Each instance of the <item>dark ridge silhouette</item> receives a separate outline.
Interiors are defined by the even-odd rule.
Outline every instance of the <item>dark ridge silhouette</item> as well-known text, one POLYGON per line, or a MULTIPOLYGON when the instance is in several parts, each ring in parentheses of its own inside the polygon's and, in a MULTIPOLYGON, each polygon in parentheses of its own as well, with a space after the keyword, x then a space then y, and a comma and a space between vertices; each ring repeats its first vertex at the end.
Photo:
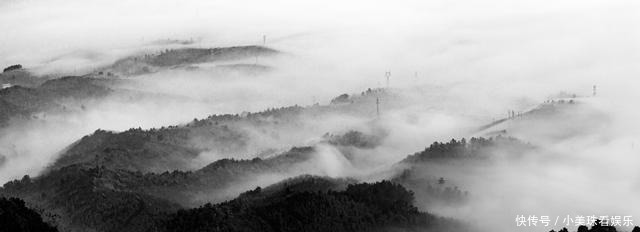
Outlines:
POLYGON ((166 223, 167 231, 332 231, 458 231, 465 230, 464 226, 452 220, 437 217, 427 213, 419 212, 412 204, 414 195, 400 185, 385 181, 371 184, 366 183, 350 185, 343 191, 293 191, 290 187, 277 192, 266 194, 259 188, 245 193, 234 200, 214 205, 208 204, 195 209, 187 210, 181 210, 170 216, 166 223))
POLYGON ((349 99, 349 95, 345 93, 346 94, 339 95, 339 96, 332 99, 330 103, 333 104, 351 103, 352 103, 349 99))
POLYGON ((22 65, 18 64, 14 65, 12 65, 7 67, 3 69, 3 72, 10 72, 10 71, 22 69, 22 65))
MULTIPOLYGON (((233 228, 242 231, 263 227, 266 220, 269 227, 262 231, 307 231, 326 231, 330 230, 349 231, 369 231, 376 228, 394 228, 400 231, 415 231, 426 228, 435 231, 450 228, 462 228, 456 222, 419 212, 412 205, 413 193, 396 184, 387 181, 374 184, 355 184, 355 180, 326 178, 306 175, 288 179, 264 188, 259 187, 241 194, 235 199, 215 206, 208 204, 200 208, 172 213, 186 206, 177 203, 205 189, 202 185, 208 184, 222 190, 223 183, 243 176, 248 177, 255 176, 260 168, 268 166, 292 166, 285 160, 294 159, 295 154, 289 153, 276 160, 268 161, 257 159, 244 161, 226 160, 218 161, 196 172, 178 172, 155 174, 145 174, 120 170, 116 171, 98 167, 89 169, 70 166, 50 173, 45 176, 34 179, 27 177, 6 183, 0 190, 0 196, 20 196, 42 209, 63 231, 163 231, 165 227, 170 231, 219 231, 215 228, 233 228), (208 210, 222 211, 227 213, 217 214, 208 210), (191 224, 182 225, 185 221, 191 224)), ((309 148, 298 148, 291 152, 309 152, 309 148)))
POLYGON ((0 190, 0 195, 19 197, 45 210, 49 214, 56 215, 61 229, 109 231, 143 231, 149 228, 155 228, 155 221, 163 215, 184 207, 194 207, 210 201, 221 201, 237 196, 238 192, 228 192, 227 188, 254 181, 256 176, 277 173, 285 174, 296 165, 309 159, 314 151, 311 147, 291 148, 293 149, 280 155, 267 159, 238 160, 228 159, 219 160, 197 171, 178 171, 159 173, 144 173, 100 167, 90 167, 79 165, 70 165, 33 179, 27 177, 5 183, 0 190))
POLYGON ((59 229, 63 231, 142 231, 154 227, 156 218, 160 212, 177 210, 179 206, 174 203, 146 194, 127 189, 127 185, 140 180, 141 176, 134 173, 111 171, 99 168, 89 169, 82 169, 71 166, 45 176, 33 179, 27 177, 22 179, 8 182, 0 190, 0 195, 20 197, 43 211, 43 216, 51 216, 50 220, 55 222, 59 229))
MULTIPOLYGON (((300 175, 300 176, 289 178, 268 186, 264 188, 260 188, 260 193, 266 196, 276 194, 281 191, 287 189, 287 191, 300 192, 325 192, 330 190, 333 191, 343 191, 351 184, 356 184, 358 181, 354 179, 346 178, 334 178, 310 175, 300 175)), ((252 193, 255 191, 249 191, 239 195, 241 197, 248 193, 252 193)))
POLYGON ((441 161, 461 159, 484 159, 490 157, 493 151, 492 148, 498 148, 504 151, 511 152, 512 150, 514 156, 518 155, 535 148, 535 147, 512 137, 506 137, 498 135, 499 136, 488 138, 479 137, 477 138, 473 137, 467 142, 464 138, 458 141, 454 139, 446 143, 434 142, 423 150, 407 157, 400 163, 410 164, 431 161, 441 161))
POLYGON ((0 197, 0 232, 57 232, 58 230, 54 227, 44 222, 41 216, 36 212, 26 207, 23 200, 16 198, 10 198, 0 197))
MULTIPOLYGON (((591 228, 587 228, 589 227, 585 225, 581 225, 577 228, 576 232, 614 232, 618 231, 615 226, 605 225, 603 225, 602 221, 598 219, 594 223, 591 228)), ((634 226, 634 228, 630 231, 633 232, 640 232, 640 227, 638 226, 634 226)), ((568 232, 570 231, 566 228, 561 228, 563 229, 558 230, 558 232, 568 232)), ((555 230, 552 230, 548 232, 555 232, 555 230)))

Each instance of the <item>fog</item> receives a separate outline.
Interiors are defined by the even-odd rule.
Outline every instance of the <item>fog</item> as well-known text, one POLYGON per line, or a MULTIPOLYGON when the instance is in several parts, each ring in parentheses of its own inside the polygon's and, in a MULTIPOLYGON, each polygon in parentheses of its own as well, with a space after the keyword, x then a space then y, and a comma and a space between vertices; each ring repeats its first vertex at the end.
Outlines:
MULTIPOLYGON (((461 207, 428 208, 424 210, 464 220, 483 229, 516 230, 514 219, 519 214, 558 216, 573 215, 640 215, 632 206, 639 205, 640 174, 635 167, 640 149, 640 112, 633 103, 639 98, 640 50, 640 3, 632 1, 535 1, 526 0, 444 1, 304 1, 193 1, 11 0, 0 3, 0 67, 19 63, 37 75, 81 75, 107 65, 127 55, 158 52, 162 49, 180 47, 213 47, 262 44, 262 35, 267 35, 266 46, 281 51, 279 56, 260 58, 257 63, 273 67, 271 71, 252 74, 217 71, 214 63, 195 70, 169 70, 126 78, 129 84, 112 87, 124 91, 96 101, 85 110, 51 116, 41 120, 14 123, 1 131, 0 145, 8 163, 0 167, 0 181, 4 182, 26 174, 36 175, 68 145, 99 128, 120 131, 135 127, 148 128, 182 124, 212 114, 253 112, 281 106, 323 104, 342 93, 357 94, 369 88, 387 87, 384 72, 391 71, 389 88, 401 96, 399 101, 381 100, 381 117, 334 114, 321 120, 302 120, 304 129, 280 127, 282 137, 271 140, 259 131, 247 128, 254 140, 245 154, 201 154, 197 167, 222 158, 249 158, 266 149, 286 149, 292 146, 318 145, 317 165, 308 168, 312 173, 336 177, 355 176, 366 179, 435 141, 482 135, 475 128, 505 117, 508 111, 525 112, 562 91, 580 96, 580 110, 546 121, 526 121, 504 125, 509 134, 542 149, 519 160, 500 158, 476 166, 468 164, 432 168, 472 194, 470 203, 461 207), (349 130, 386 133, 383 143, 374 149, 357 149, 353 151, 358 162, 345 161, 339 149, 318 142, 323 133, 343 133, 349 130), (190 45, 157 43, 167 39, 196 41, 190 45), (141 93, 131 102, 126 91, 141 93), (597 97, 590 98, 593 85, 597 85, 597 97)), ((282 176, 266 176, 242 186, 275 183, 282 176)), ((252 64, 257 61, 251 59, 233 62, 252 64)))

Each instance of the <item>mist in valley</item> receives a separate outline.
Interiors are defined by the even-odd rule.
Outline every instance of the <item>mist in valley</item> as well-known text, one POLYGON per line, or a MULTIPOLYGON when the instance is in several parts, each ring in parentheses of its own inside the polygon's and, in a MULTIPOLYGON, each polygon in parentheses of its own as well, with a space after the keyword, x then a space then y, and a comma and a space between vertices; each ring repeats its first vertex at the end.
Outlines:
POLYGON ((0 2, 0 67, 21 64, 36 77, 49 79, 71 76, 118 80, 102 85, 110 90, 107 95, 90 99, 58 99, 64 110, 49 109, 9 121, 0 131, 0 181, 5 182, 27 175, 33 178, 47 171, 67 150, 98 129, 119 133, 134 128, 149 130, 169 127, 192 128, 185 146, 197 150, 197 156, 185 158, 185 171, 196 172, 221 159, 273 159, 295 147, 313 147, 311 158, 287 168, 246 177, 214 191, 191 195, 193 203, 222 202, 259 186, 263 188, 291 177, 307 174, 369 182, 398 178, 404 170, 413 170, 411 190, 416 192, 415 205, 422 211, 460 220, 478 231, 547 231, 566 227, 573 232, 577 226, 516 227, 516 215, 546 215, 553 219, 580 215, 639 216, 640 173, 635 167, 640 161, 640 111, 635 108, 640 83, 635 77, 640 71, 635 61, 640 57, 638 3, 631 1, 431 1, 373 2, 291 1, 139 1, 29 1, 0 2), (161 54, 170 49, 231 47, 256 45, 274 49, 277 53, 156 69, 139 75, 123 75, 109 68, 122 58, 161 54), (517 139, 532 148, 513 151, 499 144, 489 148, 487 158, 403 163, 404 159, 436 142, 498 135, 517 139), (463 202, 451 203, 421 193, 428 185, 454 187, 466 192, 463 202), (358 131, 357 143, 340 144, 341 136, 358 131), (345 92, 349 96, 345 102, 331 101, 345 92), (233 119, 218 119, 210 115, 238 115, 233 119), (268 112, 280 112, 249 117, 247 113, 268 112), (226 125, 229 134, 213 133, 226 125), (239 138, 235 143, 220 139, 235 136, 239 138), (294 110, 273 110, 298 105, 294 110), (212 125, 197 126, 200 119, 212 125))

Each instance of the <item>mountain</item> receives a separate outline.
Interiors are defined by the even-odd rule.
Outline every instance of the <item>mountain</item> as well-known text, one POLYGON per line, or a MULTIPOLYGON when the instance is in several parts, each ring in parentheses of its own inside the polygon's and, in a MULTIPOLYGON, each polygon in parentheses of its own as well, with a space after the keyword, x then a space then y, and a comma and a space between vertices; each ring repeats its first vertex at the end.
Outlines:
POLYGON ((248 59, 254 59, 257 57, 262 57, 275 55, 279 53, 278 51, 270 48, 259 46, 237 46, 233 47, 207 48, 185 48, 167 49, 157 54, 145 54, 141 56, 134 56, 128 57, 118 60, 112 65, 104 69, 98 73, 99 75, 112 76, 116 75, 129 76, 139 75, 143 74, 150 73, 169 68, 199 64, 203 63, 220 62, 240 61, 248 59))
MULTIPOLYGON (((76 164, 85 165, 89 167, 100 166, 104 166, 109 168, 148 172, 160 172, 170 170, 190 170, 193 164, 188 161, 195 160, 201 150, 186 146, 188 143, 187 130, 167 129, 144 131, 137 129, 132 129, 121 133, 117 133, 100 130, 96 130, 92 135, 86 136, 72 145, 64 151, 62 156, 56 160, 50 169, 58 169, 67 166, 76 164)), ((228 135, 220 135, 223 137, 228 135)))
MULTIPOLYGON (((18 118, 27 119, 33 117, 39 117, 38 112, 57 112, 76 107, 75 104, 70 105, 69 99, 81 101, 103 97, 115 91, 112 86, 117 82, 125 81, 114 77, 118 75, 135 75, 158 71, 164 69, 179 67, 203 63, 229 61, 240 61, 244 59, 274 55, 280 53, 274 49, 258 46, 238 46, 230 47, 203 49, 205 48, 188 48, 168 49, 157 54, 145 55, 141 57, 133 56, 120 59, 108 68, 81 76, 69 76, 58 78, 53 78, 49 76, 36 76, 20 65, 15 65, 5 68, 0 75, 0 84, 3 84, 3 89, 0 89, 0 126, 5 126, 11 118, 18 118)), ((268 70, 269 66, 239 63, 220 64, 220 70, 226 72, 235 71, 247 74, 253 74, 268 70)))
POLYGON ((521 113, 515 113, 511 116, 488 124, 478 128, 475 134, 479 136, 489 136, 502 135, 514 137, 534 143, 540 143, 557 142, 572 138, 576 136, 587 134, 596 134, 607 129, 611 121, 609 114, 598 108, 596 103, 597 99, 582 97, 584 98, 572 98, 549 100, 530 109, 521 113))
POLYGON ((5 68, 4 72, 0 73, 0 84, 8 84, 9 86, 13 86, 17 85, 25 87, 37 87, 48 79, 47 77, 39 77, 34 75, 27 70, 23 69, 21 65, 19 68, 14 68, 18 66, 9 66, 11 67, 5 68))
MULTIPOLYGON (((311 136, 318 138, 323 134, 300 128, 314 128, 306 123, 337 116, 373 117, 371 106, 377 96, 385 96, 383 91, 375 94, 365 93, 348 97, 349 103, 311 106, 307 107, 295 106, 238 115, 212 115, 204 119, 195 119, 188 124, 143 130, 139 128, 120 132, 99 130, 78 140, 63 151, 61 155, 47 170, 37 177, 7 182, 0 190, 0 195, 10 197, 20 197, 45 215, 45 220, 55 225, 62 231, 157 231, 165 228, 163 222, 179 209, 189 209, 210 202, 214 203, 232 199, 243 191, 302 174, 324 174, 317 169, 317 150, 315 145, 347 148, 372 149, 379 145, 385 134, 374 130, 374 134, 348 130, 344 133, 330 134, 309 146, 291 148, 285 152, 275 149, 263 158, 243 159, 220 159, 203 166, 203 153, 212 152, 235 155, 242 152, 257 151, 255 143, 272 139, 281 149, 283 135, 297 139, 292 142, 301 144, 311 136)), ((315 192, 328 190, 343 191, 352 180, 336 183, 319 180, 314 182, 303 181, 304 185, 286 184, 290 190, 295 186, 315 192)), ((63 89, 64 83, 49 82, 42 89, 63 89)), ((282 184, 264 188, 265 193, 281 192, 282 184)), ((63 80, 69 83, 84 83, 82 79, 63 80)), ((329 199, 331 203, 336 196, 318 196, 329 199)), ((78 96, 82 96, 83 92, 77 92, 78 96)), ((363 208, 370 211, 376 208, 363 208)), ((257 148, 271 148, 266 146, 257 148)))
MULTIPOLYGON (((260 194, 264 196, 269 196, 277 194, 283 190, 295 192, 315 192, 338 191, 344 191, 349 185, 358 183, 357 180, 349 178, 333 178, 306 174, 286 179, 279 182, 260 189, 260 194)), ((251 194, 255 197, 255 191, 249 191, 239 195, 240 198, 247 194, 251 194)))
MULTIPOLYGON (((498 137, 489 139, 479 138, 441 143, 435 142, 424 150, 409 156, 397 165, 406 168, 390 182, 370 184, 359 184, 354 179, 336 179, 305 175, 309 170, 305 163, 313 164, 314 147, 293 148, 289 151, 266 159, 256 158, 249 160, 221 159, 195 171, 177 171, 158 173, 148 173, 98 166, 90 167, 86 164, 69 165, 49 172, 33 179, 28 177, 7 183, 0 190, 0 196, 21 197, 47 215, 53 215, 45 218, 64 231, 255 231, 257 227, 262 231, 425 231, 452 231, 469 230, 457 222, 421 212, 413 205, 414 190, 420 200, 432 204, 464 204, 468 193, 448 183, 430 183, 425 173, 436 177, 441 173, 432 173, 426 165, 440 165, 453 162, 475 162, 487 160, 496 152, 525 150, 535 148, 514 138, 498 137), (255 187, 260 176, 272 176, 281 181, 263 188, 255 187), (254 189, 242 193, 242 189, 254 189)), ((355 137, 358 132, 348 132, 355 137)))
MULTIPOLYGON (((465 226, 455 221, 437 217, 427 213, 420 212, 412 205, 413 193, 396 184, 386 181, 371 184, 363 183, 348 179, 337 179, 306 175, 284 180, 273 185, 244 192, 232 200, 216 204, 205 204, 197 208, 182 207, 164 199, 142 192, 139 186, 166 186, 170 181, 184 180, 175 186, 177 191, 188 183, 190 173, 163 175, 148 175, 98 168, 90 169, 68 167, 32 181, 28 177, 5 184, 1 195, 14 194, 18 192, 49 216, 48 220, 56 225, 63 231, 335 231, 426 231, 458 231, 465 226), (159 180, 164 179, 164 184, 159 180)), ((236 165, 216 162, 210 166, 206 172, 236 165)), ((219 180, 224 180, 225 176, 220 176, 219 180)))
POLYGON ((108 80, 104 80, 72 76, 56 79, 52 79, 47 81, 36 87, 25 87, 17 85, 0 90, 0 125, 6 125, 11 118, 20 118, 27 119, 33 117, 37 117, 36 113, 45 111, 56 112, 62 112, 67 110, 67 104, 71 107, 70 100, 77 100, 79 101, 103 97, 113 92, 108 86, 108 80))
POLYGON ((137 176, 132 173, 114 171, 97 168, 91 169, 82 169, 71 166, 50 174, 32 180, 28 177, 21 180, 12 181, 5 184, 1 190, 0 195, 11 196, 18 196, 49 216, 45 220, 49 221, 63 231, 140 231, 147 228, 153 227, 155 218, 159 212, 177 210, 179 206, 170 202, 142 193, 128 191, 118 184, 123 182, 134 181, 137 176))
POLYGON ((470 159, 488 159, 499 150, 502 152, 508 153, 514 156, 521 154, 534 148, 534 146, 512 137, 497 136, 486 139, 488 138, 479 137, 477 138, 473 137, 467 142, 464 138, 458 141, 454 139, 446 143, 434 142, 422 151, 412 154, 399 163, 406 164, 423 164, 429 162, 443 162, 470 159))
POLYGON ((462 206, 469 198, 469 192, 456 185, 451 181, 460 177, 454 173, 465 165, 477 165, 503 158, 514 160, 522 157, 538 148, 532 145, 511 137, 497 136, 492 138, 474 137, 468 141, 464 139, 458 140, 453 139, 448 142, 435 142, 421 151, 408 156, 395 165, 397 174, 391 180, 398 183, 415 192, 416 196, 421 200, 421 208, 429 208, 439 206, 462 206), (442 169, 450 169, 452 172, 443 172, 442 169))
POLYGON ((310 139, 317 138, 326 133, 324 140, 331 144, 341 147, 373 148, 379 145, 387 134, 382 130, 377 130, 370 135, 355 131, 347 132, 343 135, 326 134, 328 131, 319 131, 313 121, 320 121, 337 116, 360 117, 366 119, 375 117, 375 108, 371 108, 371 103, 375 104, 375 96, 388 96, 384 92, 377 95, 364 95, 350 97, 354 103, 333 105, 294 106, 270 109, 260 112, 252 113, 213 115, 203 119, 195 119, 187 124, 144 130, 137 128, 118 133, 101 130, 97 130, 92 134, 84 137, 61 152, 60 157, 47 169, 54 170, 68 165, 79 164, 145 172, 160 172, 176 170, 193 170, 202 166, 202 154, 222 154, 228 157, 254 157, 261 152, 263 156, 275 155, 273 151, 279 151, 298 144, 304 144, 310 139))
POLYGON ((44 222, 39 214, 31 209, 27 208, 23 200, 16 198, 4 198, 0 198, 0 232, 57 232, 58 230, 44 222))
POLYGON ((78 165, 70 165, 47 173, 32 179, 27 176, 21 180, 10 181, 0 188, 0 196, 19 197, 52 216, 51 220, 63 231, 84 231, 88 230, 105 231, 143 231, 156 226, 155 221, 164 214, 186 207, 192 207, 212 201, 216 202, 232 198, 242 191, 253 187, 258 176, 276 176, 280 179, 301 174, 305 168, 298 166, 313 157, 314 149, 306 146, 306 148, 293 148, 289 151, 269 159, 235 160, 225 159, 214 162, 196 171, 178 171, 159 173, 144 173, 118 169, 106 168, 102 166, 89 167, 78 165))
POLYGON ((233 200, 214 205, 207 204, 198 208, 187 210, 181 210, 170 216, 166 224, 167 231, 456 231, 465 230, 464 226, 452 220, 437 217, 427 213, 420 212, 412 204, 414 195, 400 185, 385 181, 375 183, 350 184, 343 190, 295 191, 290 187, 266 193, 259 188, 247 192, 233 200))

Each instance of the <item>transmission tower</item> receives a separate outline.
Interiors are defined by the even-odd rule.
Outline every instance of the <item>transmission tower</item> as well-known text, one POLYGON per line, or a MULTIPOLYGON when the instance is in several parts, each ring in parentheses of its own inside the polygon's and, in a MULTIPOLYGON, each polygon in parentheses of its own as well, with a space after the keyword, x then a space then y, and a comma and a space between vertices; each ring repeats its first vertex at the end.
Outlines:
POLYGON ((390 82, 389 84, 391 73, 392 72, 388 71, 386 72, 385 73, 386 80, 387 90, 390 86, 390 82))
POLYGON ((379 99, 377 96, 376 101, 376 107, 377 117, 381 116, 380 115, 379 106, 379 99))

